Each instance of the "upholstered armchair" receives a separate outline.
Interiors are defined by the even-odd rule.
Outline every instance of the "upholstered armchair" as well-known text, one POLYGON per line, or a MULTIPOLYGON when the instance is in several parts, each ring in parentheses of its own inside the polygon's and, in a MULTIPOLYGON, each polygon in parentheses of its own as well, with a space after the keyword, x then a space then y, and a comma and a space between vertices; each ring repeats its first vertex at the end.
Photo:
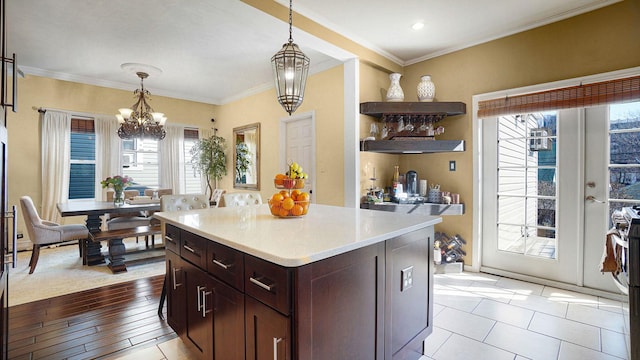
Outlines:
POLYGON ((258 205, 262 204, 261 196, 259 193, 249 192, 238 192, 234 193, 230 193, 224 194, 224 201, 226 207, 235 207, 253 205, 258 205))
POLYGON ((75 240, 84 241, 87 239, 89 232, 85 225, 78 224, 62 225, 49 221, 41 219, 30 196, 22 196, 20 201, 24 219, 30 239, 33 244, 33 249, 31 258, 29 263, 30 269, 29 274, 33 273, 36 267, 39 257, 40 247, 43 246, 75 240))

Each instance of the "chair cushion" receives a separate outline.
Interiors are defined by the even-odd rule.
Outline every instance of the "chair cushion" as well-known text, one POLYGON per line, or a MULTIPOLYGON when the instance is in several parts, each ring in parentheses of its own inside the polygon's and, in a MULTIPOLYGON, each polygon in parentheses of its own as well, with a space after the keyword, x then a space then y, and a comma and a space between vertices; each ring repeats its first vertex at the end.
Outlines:
POLYGON ((262 204, 262 200, 259 193, 240 192, 236 193, 230 193, 224 194, 225 207, 233 207, 253 205, 258 205, 262 204))
POLYGON ((148 226, 150 223, 150 218, 133 216, 135 217, 120 217, 112 219, 107 222, 107 226, 108 230, 126 229, 141 226, 148 226))
POLYGON ((72 224, 68 225, 62 225, 62 241, 64 241, 88 238, 89 231, 85 225, 77 224, 72 224))

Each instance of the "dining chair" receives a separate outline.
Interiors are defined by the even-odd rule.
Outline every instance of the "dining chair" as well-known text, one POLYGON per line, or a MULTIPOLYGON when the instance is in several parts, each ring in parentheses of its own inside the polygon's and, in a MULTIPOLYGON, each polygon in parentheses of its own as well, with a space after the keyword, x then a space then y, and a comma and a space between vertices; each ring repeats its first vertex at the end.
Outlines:
POLYGON ((226 190, 222 189, 214 189, 212 194, 212 198, 211 201, 215 204, 214 207, 220 207, 220 206, 223 201, 223 195, 225 194, 226 190))
POLYGON ((224 194, 224 201, 226 207, 235 207, 253 205, 258 205, 262 204, 262 199, 260 194, 256 192, 238 192, 234 193, 228 193, 224 194))
POLYGON ((29 264, 30 268, 29 274, 33 273, 36 267, 39 258, 40 248, 47 245, 65 242, 78 239, 80 250, 82 246, 81 242, 88 238, 89 231, 85 225, 77 224, 62 225, 49 221, 41 219, 30 196, 22 196, 20 201, 24 219, 30 239, 33 244, 33 250, 29 264))
MULTIPOLYGON (((165 195, 160 198, 160 211, 166 212, 173 211, 183 211, 210 208, 208 198, 205 194, 183 194, 181 195, 165 195)), ((167 276, 166 273, 160 298, 158 310, 158 314, 162 319, 162 311, 166 297, 167 276)))
POLYGON ((159 198, 165 195, 172 195, 173 193, 173 189, 167 188, 164 189, 145 189, 144 191, 144 195, 152 197, 155 191, 156 192, 157 192, 159 198))

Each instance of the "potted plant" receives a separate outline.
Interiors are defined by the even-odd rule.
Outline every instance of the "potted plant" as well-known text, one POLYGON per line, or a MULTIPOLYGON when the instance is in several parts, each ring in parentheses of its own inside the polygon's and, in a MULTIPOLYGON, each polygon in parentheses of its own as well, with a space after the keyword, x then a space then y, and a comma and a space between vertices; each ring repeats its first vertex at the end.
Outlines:
POLYGON ((191 149, 190 153, 192 157, 191 162, 194 169, 205 176, 207 187, 206 191, 209 195, 209 200, 212 201, 213 189, 217 189, 217 183, 223 176, 227 174, 226 161, 226 146, 224 138, 214 134, 208 138, 198 140, 191 149))
POLYGON ((249 149, 246 143, 241 142, 236 145, 236 161, 235 165, 236 169, 236 176, 235 183, 240 184, 246 183, 246 174, 249 169, 251 162, 250 158, 249 149))

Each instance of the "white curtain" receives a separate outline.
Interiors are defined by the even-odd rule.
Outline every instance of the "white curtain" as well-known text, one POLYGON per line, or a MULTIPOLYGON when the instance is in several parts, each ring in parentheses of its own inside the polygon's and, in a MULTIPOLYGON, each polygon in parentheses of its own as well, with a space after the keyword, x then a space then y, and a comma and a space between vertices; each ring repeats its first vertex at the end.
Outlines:
POLYGON ((116 175, 122 175, 122 142, 117 133, 119 126, 117 119, 113 116, 96 116, 94 123, 95 124, 96 144, 96 169, 95 174, 96 180, 96 188, 95 195, 96 199, 101 199, 106 202, 106 191, 103 190, 99 182, 108 177, 116 175))
POLYGON ((71 116, 69 113, 47 110, 42 117, 42 146, 41 150, 42 168, 42 177, 41 181, 42 195, 42 209, 41 218, 56 222, 61 222, 61 217, 57 209, 57 203, 68 201, 70 169, 70 162, 71 116))
MULTIPOLYGON (((215 134, 214 130, 210 128, 199 128, 198 130, 198 134, 199 140, 206 139, 207 139, 215 134)), ((200 174, 200 179, 202 195, 207 193, 207 185, 206 178, 207 177, 202 174, 200 174)))
POLYGON ((185 161, 184 152, 184 127, 176 125, 165 125, 166 137, 159 141, 160 171, 160 188, 171 188, 174 194, 182 194, 186 192, 186 185, 180 180, 184 178, 184 165, 185 161))

